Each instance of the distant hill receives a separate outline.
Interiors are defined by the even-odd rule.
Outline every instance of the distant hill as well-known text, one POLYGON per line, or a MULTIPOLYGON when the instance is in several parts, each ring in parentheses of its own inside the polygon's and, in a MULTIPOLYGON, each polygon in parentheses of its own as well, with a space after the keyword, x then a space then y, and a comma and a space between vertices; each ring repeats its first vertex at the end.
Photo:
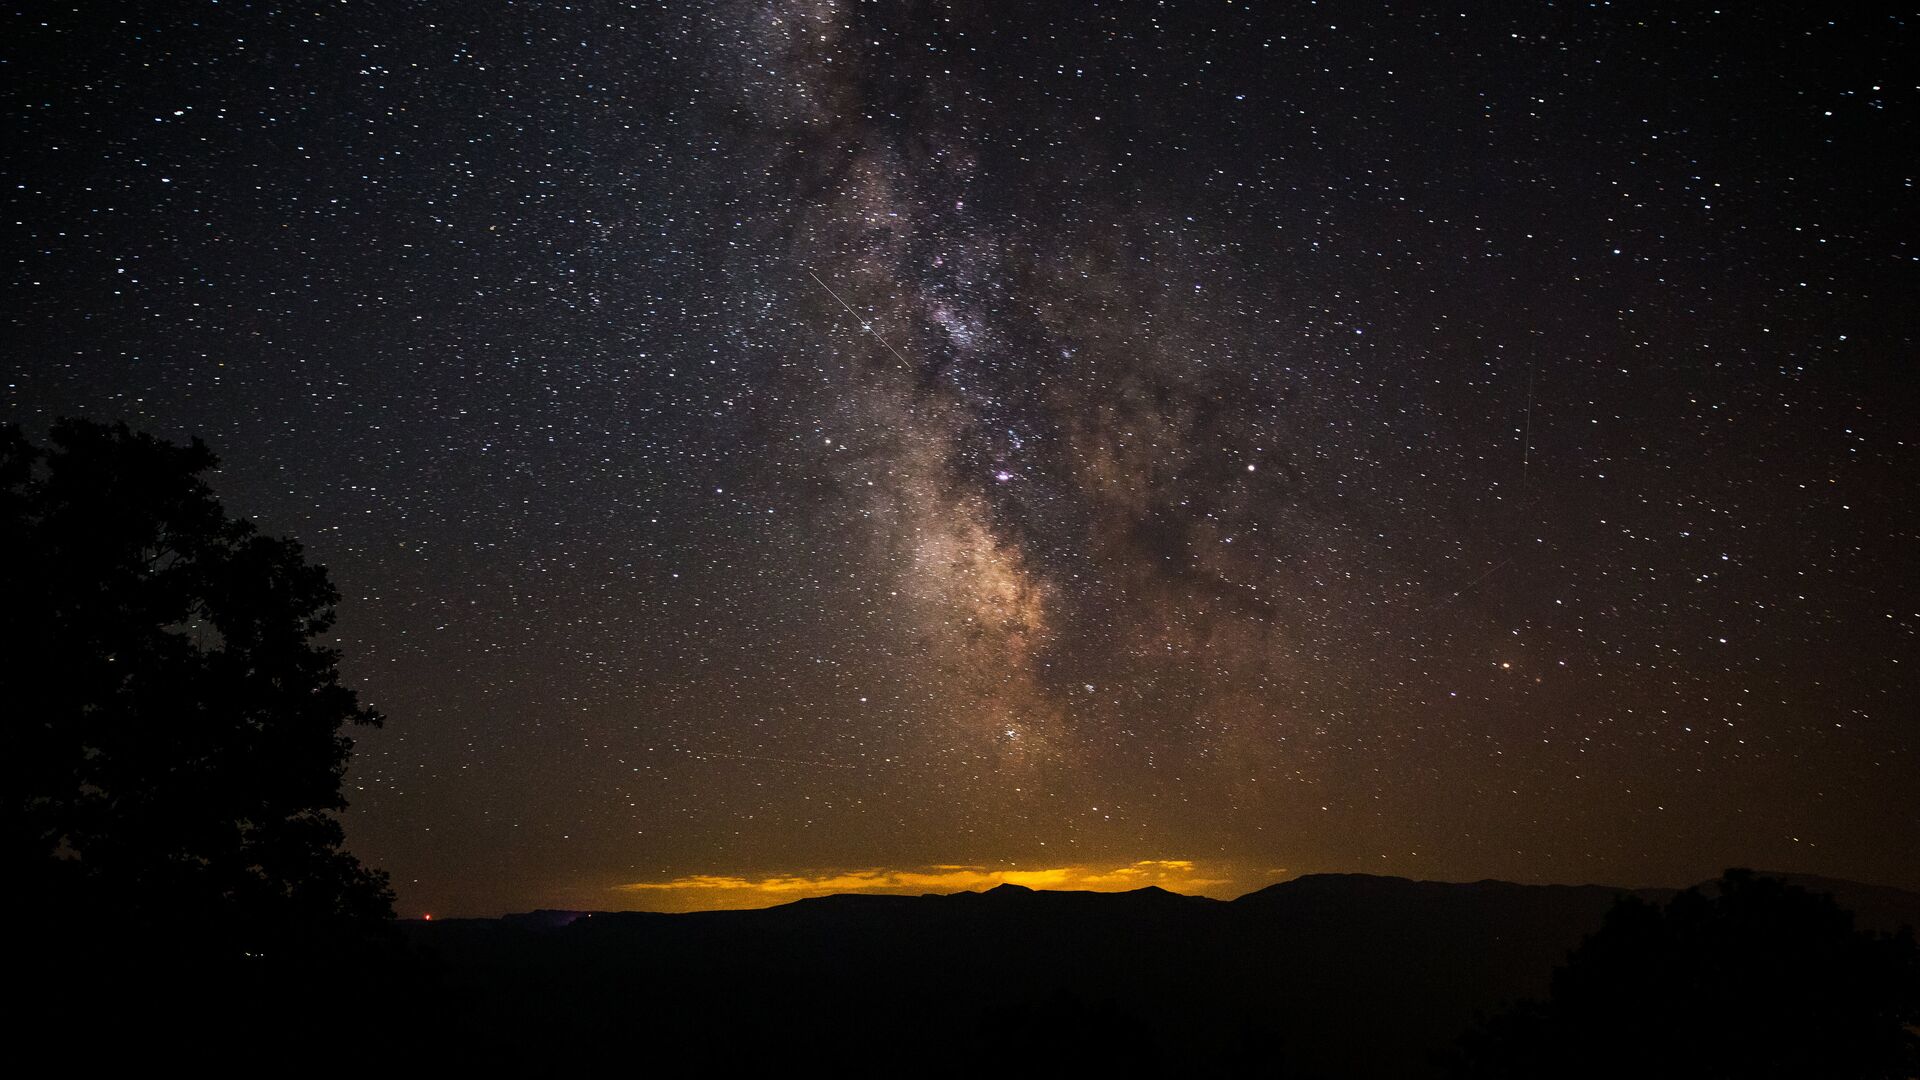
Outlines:
MULTIPOLYGON (((443 1023, 490 1062, 548 1069, 562 1065, 733 1069, 886 1062, 923 1075, 964 1075, 981 1071, 1192 1072, 1249 1069, 1290 1077, 1413 1077, 1432 1074, 1432 1061, 1476 1016, 1516 999, 1544 995, 1552 968, 1598 924, 1623 890, 1601 886, 1528 886, 1495 881, 1453 884, 1361 875, 1311 875, 1224 902, 1148 888, 1128 893, 1046 892, 1005 885, 987 892, 929 896, 837 895, 758 910, 678 914, 541 912, 499 919, 409 924, 408 932, 443 961, 443 1023)), ((1871 928, 1920 924, 1920 893, 1796 876, 1794 883, 1833 895, 1871 928)), ((1634 890, 1657 903, 1674 890, 1634 890)))

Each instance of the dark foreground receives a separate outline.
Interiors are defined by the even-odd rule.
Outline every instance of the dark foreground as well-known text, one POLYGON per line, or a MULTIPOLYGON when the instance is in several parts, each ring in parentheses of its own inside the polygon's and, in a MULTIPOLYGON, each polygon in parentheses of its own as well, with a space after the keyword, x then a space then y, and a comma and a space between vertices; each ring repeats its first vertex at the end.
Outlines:
MULTIPOLYGON (((403 932, 436 969, 416 1006, 418 1046, 443 1046, 451 1056, 534 1072, 577 1066, 646 1070, 817 1070, 958 1075, 982 1071, 1200 1074, 1239 1070, 1293 1077, 1411 1077, 1440 1074, 1447 1051, 1475 1020, 1518 999, 1546 996, 1553 967, 1601 923, 1622 891, 1613 888, 1432 883, 1345 875, 1307 877, 1224 903, 1148 889, 1122 894, 1036 892, 1008 885, 983 894, 913 897, 842 895, 754 911, 677 915, 544 912, 498 919, 406 924, 403 932)), ((1830 892, 1872 930, 1920 923, 1920 894, 1800 878, 1812 890, 1830 892)), ((1637 895, 1657 903, 1673 894, 1650 889, 1637 895)))

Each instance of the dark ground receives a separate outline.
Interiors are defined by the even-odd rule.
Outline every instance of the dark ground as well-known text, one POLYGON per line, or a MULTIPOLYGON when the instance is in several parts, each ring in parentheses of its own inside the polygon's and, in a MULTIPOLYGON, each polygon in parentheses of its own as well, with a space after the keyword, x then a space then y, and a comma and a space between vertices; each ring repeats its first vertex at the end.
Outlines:
MULTIPOLYGON (((1355 875, 1316 875, 1224 902, 1149 889, 1120 894, 1037 892, 1006 885, 987 893, 915 897, 841 895, 761 910, 680 914, 540 912, 498 919, 405 923, 403 932, 438 968, 417 1016, 441 1031, 425 1042, 468 1048, 489 1065, 545 1070, 569 1066, 742 1070, 809 1068, 949 1075, 995 1070, 1101 1073, 1254 1071, 1280 1076, 1411 1077, 1438 1073, 1437 1059, 1474 1019, 1518 998, 1545 996, 1551 971, 1603 918, 1623 890, 1600 886, 1525 886, 1493 881, 1457 885, 1355 875)), ((1869 930, 1920 924, 1920 895, 1874 886, 1797 877, 1796 883, 1833 894, 1869 930)), ((1640 890, 1646 900, 1665 900, 1672 890, 1640 890)))

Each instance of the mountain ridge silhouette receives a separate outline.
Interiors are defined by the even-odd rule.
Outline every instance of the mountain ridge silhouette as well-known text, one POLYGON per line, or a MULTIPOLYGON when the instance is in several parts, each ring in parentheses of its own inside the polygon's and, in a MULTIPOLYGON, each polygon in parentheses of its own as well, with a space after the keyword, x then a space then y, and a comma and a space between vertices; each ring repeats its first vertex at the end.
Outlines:
MULTIPOLYGON (((1622 894, 1660 904, 1680 891, 1584 885, 1426 882, 1370 875, 1305 875, 1225 901, 1149 887, 1125 892, 1047 891, 1005 884, 984 892, 912 895, 841 893, 756 909, 680 913, 566 912, 406 923, 403 930, 444 964, 449 1023, 495 1062, 605 1064, 620 1061, 619 1046, 646 1045, 650 1061, 700 1068, 719 1045, 729 1067, 780 1067, 795 1051, 909 1062, 930 1075, 961 1075, 963 1062, 937 1063, 942 1046, 1071 1068, 1132 1074, 1175 1063, 1201 1073, 1254 1067, 1292 1077, 1438 1076, 1436 1059, 1477 1017, 1546 992, 1552 968, 1598 926, 1622 894)), ((1843 906, 1864 898, 1863 926, 1887 930, 1890 917, 1920 926, 1920 892, 1818 878, 1843 906)))
MULTIPOLYGON (((1610 898, 1626 893, 1658 903, 1690 887, 1711 888, 1711 878, 1690 886, 1616 886, 1601 884, 1521 883, 1495 878, 1456 882, 1359 873, 1326 872, 1302 875, 1227 899, 1175 892, 1155 884, 1129 890, 1045 890, 1006 882, 984 890, 963 890, 947 893, 916 893, 843 892, 802 898, 758 908, 726 908, 676 912, 659 912, 612 909, 543 909, 492 916, 464 916, 431 920, 437 924, 501 921, 529 925, 538 922, 554 922, 556 930, 584 916, 656 915, 674 917, 773 911, 799 904, 876 900, 884 902, 974 897, 1004 899, 1026 895, 1109 897, 1169 897, 1184 901, 1229 905, 1270 902, 1274 898, 1299 896, 1303 891, 1334 892, 1340 884, 1403 888, 1409 891, 1493 890, 1600 891, 1610 898)), ((1815 892, 1833 895, 1842 907, 1854 912, 1862 927, 1890 932, 1905 924, 1920 929, 1920 892, 1886 885, 1797 872, 1755 871, 1759 874, 1815 892)))

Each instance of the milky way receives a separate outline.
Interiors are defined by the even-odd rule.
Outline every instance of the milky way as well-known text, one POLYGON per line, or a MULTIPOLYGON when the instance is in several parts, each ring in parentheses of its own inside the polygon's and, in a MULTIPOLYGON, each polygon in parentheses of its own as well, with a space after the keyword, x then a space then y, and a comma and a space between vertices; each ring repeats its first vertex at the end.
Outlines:
POLYGON ((213 443, 230 506, 306 543, 343 590, 339 648, 390 727, 362 740, 347 823, 355 852, 392 872, 406 910, 759 904, 838 887, 914 891, 1016 880, 1101 889, 1151 883, 1227 895, 1309 870, 1680 885, 1738 863, 1920 885, 1920 767, 1916 767, 1914 106, 1907 18, 1883 12, 1228 4, 859 4, 822 2, 283 10, 236 3, 123 20, 72 11, 10 21, 8 417, 33 428, 75 412, 213 443))

